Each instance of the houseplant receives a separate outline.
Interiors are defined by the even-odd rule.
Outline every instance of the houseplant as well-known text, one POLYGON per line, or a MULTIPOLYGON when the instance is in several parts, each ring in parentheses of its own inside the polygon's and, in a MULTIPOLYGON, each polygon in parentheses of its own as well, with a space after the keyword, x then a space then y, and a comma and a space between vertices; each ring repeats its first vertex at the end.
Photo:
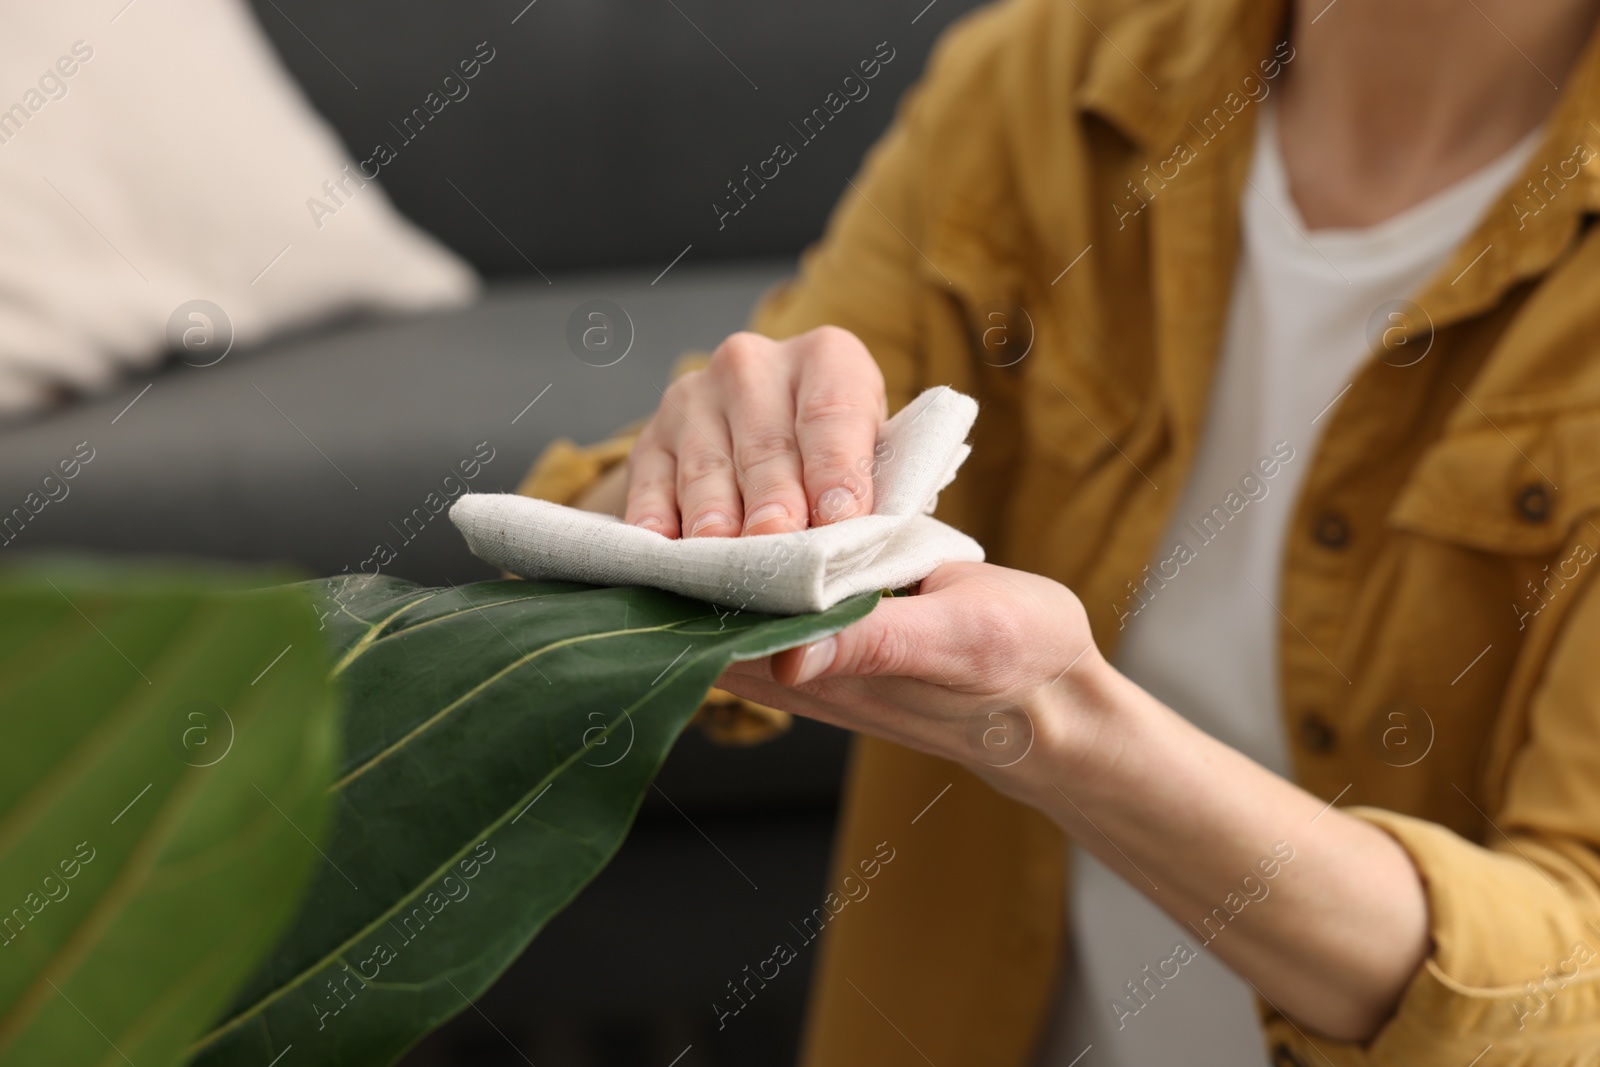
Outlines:
MULTIPOLYGON (((861 595, 820 614, 784 618, 728 611, 656 590, 510 581, 429 590, 389 577, 346 576, 260 591, 205 576, 67 570, 0 580, 0 637, 58 633, 82 655, 115 639, 145 678, 72 698, 98 706, 69 745, 49 725, 34 726, 31 748, 66 762, 116 724, 140 743, 106 756, 124 782, 151 778, 162 759, 170 795, 226 796, 237 820, 214 818, 189 846, 189 863, 223 873, 249 854, 251 882, 187 898, 213 943, 196 944, 182 921, 158 930, 138 911, 116 921, 187 961, 179 971, 196 983, 217 937, 235 937, 226 959, 160 1031, 148 1019, 173 988, 150 988, 113 1010, 118 962, 108 961, 104 983, 80 982, 74 960, 95 960, 99 950, 77 922, 42 929, 24 977, 0 980, 0 1064, 41 1062, 22 1051, 72 1049, 86 1061, 267 1065, 293 1047, 295 1064, 391 1064, 411 1043, 469 1004, 608 861, 622 841, 656 770, 725 665, 805 643, 866 615, 879 595, 861 595), (201 767, 170 737, 173 711, 199 702, 234 718, 232 751, 201 767), (242 847, 241 826, 269 825, 271 808, 297 831, 272 837, 277 857, 267 864, 242 847), (188 623, 133 641, 140 613, 174 612, 165 596, 186 597, 188 623), (217 664, 201 679, 183 673, 199 654, 185 642, 202 644, 217 664), (276 648, 288 649, 252 682, 276 648), (43 999, 40 976, 58 987, 43 999)), ((58 659, 29 665, 32 689, 0 685, 0 722, 12 729, 81 673, 58 659)), ((7 833, 40 811, 63 821, 52 794, 8 789, 0 831, 0 890, 15 895, 7 833)), ((143 884, 120 852, 100 866, 136 897, 143 884)), ((111 803, 85 780, 74 813, 111 803)), ((96 669, 112 670, 118 652, 96 650, 96 669)), ((123 982, 142 982, 125 959, 123 982)))

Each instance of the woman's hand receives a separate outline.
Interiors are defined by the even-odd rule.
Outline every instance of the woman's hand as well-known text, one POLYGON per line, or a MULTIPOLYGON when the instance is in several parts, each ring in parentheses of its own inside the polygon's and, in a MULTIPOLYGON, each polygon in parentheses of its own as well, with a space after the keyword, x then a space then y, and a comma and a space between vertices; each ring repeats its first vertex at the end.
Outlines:
POLYGON ((636 441, 629 463, 625 521, 674 538, 789 532, 872 512, 871 469, 878 428, 887 415, 883 377, 870 353, 853 334, 835 327, 823 327, 779 342, 751 333, 733 334, 717 348, 707 368, 678 379, 664 392, 662 404, 636 441))
POLYGON ((917 596, 886 598, 865 619, 822 641, 730 668, 718 684, 745 697, 963 763, 1006 792, 1040 806, 1050 792, 1048 776, 1065 772, 1091 750, 1103 756, 1117 741, 1100 733, 1107 720, 1094 697, 1110 669, 1093 644, 1085 611, 1073 592, 1046 577, 987 564, 951 563, 940 568, 922 582, 917 596), (1062 698, 1080 714, 1058 714, 1062 698))

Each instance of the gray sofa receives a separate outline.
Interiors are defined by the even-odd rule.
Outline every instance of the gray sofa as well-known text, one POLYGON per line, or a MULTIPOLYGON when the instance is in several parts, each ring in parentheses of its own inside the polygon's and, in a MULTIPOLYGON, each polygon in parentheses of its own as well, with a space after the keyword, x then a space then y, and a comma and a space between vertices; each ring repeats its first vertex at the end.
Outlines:
POLYGON ((465 485, 474 491, 513 491, 541 449, 555 437, 592 441, 653 409, 679 352, 711 346, 741 324, 761 290, 785 274, 786 262, 762 261, 727 266, 679 267, 652 286, 652 275, 631 271, 582 275, 550 284, 510 278, 491 281, 482 300, 463 310, 400 319, 347 321, 229 355, 213 366, 174 365, 101 398, 3 433, 0 499, 20 499, 55 462, 86 440, 94 452, 61 501, 48 504, 7 547, 8 553, 50 546, 104 552, 193 555, 246 562, 287 561, 315 575, 374 570, 433 585, 495 577, 495 570, 473 558, 443 512, 433 515, 423 501, 467 459, 478 471, 465 485), (574 307, 597 296, 624 308, 635 329, 634 346, 617 365, 602 368, 580 361, 567 349, 566 326, 574 307))
MULTIPOLYGON (((362 152, 421 100, 447 66, 486 40, 497 54, 468 97, 441 114, 381 177, 397 206, 472 262, 490 281, 483 301, 463 311, 403 319, 348 319, 193 368, 177 361, 106 396, 0 431, 0 500, 20 500, 56 462, 87 441, 95 458, 4 550, 9 558, 62 550, 288 564, 309 575, 375 569, 432 585, 494 576, 422 502, 463 459, 482 458, 473 490, 511 490, 552 438, 592 441, 653 409, 679 353, 712 345, 742 324, 757 294, 788 272, 922 64, 938 31, 973 0, 734 2, 730 0, 515 0, 478 5, 261 0, 256 13, 294 75, 352 148, 362 152), (895 58, 734 217, 726 184, 758 163, 885 41, 895 58), (605 368, 577 359, 566 338, 577 305, 598 297, 625 309, 635 336, 626 358, 605 368)), ((753 749, 722 750, 691 734, 677 747, 620 856, 483 999, 408 1055, 408 1065, 778 1064, 791 1062, 811 959, 803 959, 721 1032, 709 1005, 729 981, 820 899, 846 744, 838 731, 803 723, 780 741, 753 749)))

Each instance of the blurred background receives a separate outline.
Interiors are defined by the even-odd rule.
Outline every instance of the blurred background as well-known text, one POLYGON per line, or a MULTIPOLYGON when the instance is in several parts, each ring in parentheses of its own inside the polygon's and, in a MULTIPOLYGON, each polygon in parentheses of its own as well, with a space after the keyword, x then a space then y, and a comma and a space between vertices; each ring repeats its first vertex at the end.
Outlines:
MULTIPOLYGON (((976 5, 968 0, 510 0, 492 3, 255 0, 253 27, 355 163, 374 169, 394 208, 442 246, 335 245, 359 225, 399 228, 358 184, 323 169, 223 205, 240 228, 281 208, 294 227, 256 241, 251 268, 224 279, 219 251, 167 221, 141 237, 115 219, 116 204, 164 179, 124 153, 92 157, 106 193, 47 154, 92 105, 92 79, 118 62, 118 43, 155 31, 161 5, 114 2, 49 49, 83 36, 95 48, 61 98, 0 129, 0 183, 43 198, 92 269, 54 281, 28 272, 11 289, 33 294, 0 312, 0 357, 24 365, 46 323, 86 361, 102 346, 121 361, 92 387, 50 381, 0 425, 0 508, 23 500, 57 461, 87 441, 94 454, 63 497, 13 520, 0 538, 11 555, 63 549, 293 563, 312 575, 375 570, 431 585, 491 578, 443 517, 418 508, 467 457, 485 457, 472 491, 511 491, 552 439, 594 442, 654 409, 676 358, 739 329, 758 294, 791 271, 947 24, 976 5), (117 343, 89 319, 126 283, 150 341, 117 343), (448 279, 458 256, 483 283, 394 286, 382 272, 408 255, 448 279), (572 344, 570 325, 602 305, 623 357, 600 359, 572 344), (784 142, 795 151, 774 179, 734 190, 784 142), (59 296, 72 315, 37 312, 59 296)), ((792 1062, 813 953, 811 949, 720 1030, 711 1003, 821 901, 846 742, 842 733, 803 722, 778 741, 751 749, 719 749, 692 732, 676 749, 621 854, 485 997, 410 1053, 406 1065, 696 1066, 792 1062)), ((143 142, 187 145, 162 155, 202 201, 213 182, 257 177, 291 157, 279 120, 206 117, 196 129, 180 107, 145 108, 135 99, 143 142)), ((3 225, 9 241, 59 243, 16 214, 3 225)), ((212 42, 197 28, 175 53, 202 54, 212 42)))

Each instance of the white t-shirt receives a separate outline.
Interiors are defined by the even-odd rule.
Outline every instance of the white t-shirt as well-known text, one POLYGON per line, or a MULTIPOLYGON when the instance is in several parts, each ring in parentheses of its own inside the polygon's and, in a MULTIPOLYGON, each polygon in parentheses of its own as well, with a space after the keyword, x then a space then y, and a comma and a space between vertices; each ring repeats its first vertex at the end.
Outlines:
MULTIPOLYGON (((1319 436, 1342 392, 1368 355, 1370 322, 1383 330, 1383 305, 1416 294, 1474 228, 1495 197, 1513 180, 1538 143, 1538 130, 1488 166, 1399 215, 1366 229, 1308 231, 1289 193, 1271 105, 1261 112, 1249 179, 1241 194, 1241 244, 1221 356, 1194 470, 1152 560, 1150 572, 1177 576, 1144 587, 1115 661, 1122 672, 1206 731, 1280 775, 1291 773, 1279 700, 1277 646, 1280 569, 1290 518, 1319 436)), ((1175 922, 1088 854, 1073 847, 1069 921, 1072 949, 1054 1028, 1039 1064, 1065 1067, 1092 1045, 1077 1067, 1132 1067, 1165 1062, 1233 1067, 1265 1062, 1251 989, 1203 948, 1203 938, 1175 922), (1171 957, 1179 943, 1199 954, 1144 1003, 1125 986, 1171 957)), ((1409 358, 1392 350, 1390 363, 1409 358)))

